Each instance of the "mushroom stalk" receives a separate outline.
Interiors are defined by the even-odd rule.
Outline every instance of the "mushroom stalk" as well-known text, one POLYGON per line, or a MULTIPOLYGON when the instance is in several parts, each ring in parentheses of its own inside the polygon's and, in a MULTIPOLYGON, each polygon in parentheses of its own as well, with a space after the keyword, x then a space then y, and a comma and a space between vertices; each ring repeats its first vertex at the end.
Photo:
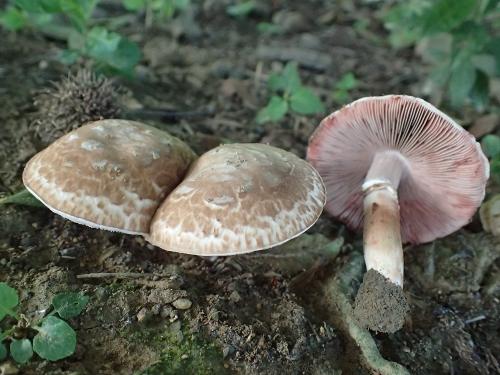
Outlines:
POLYGON ((367 270, 374 269, 398 286, 403 287, 404 262, 400 228, 400 216, 397 190, 402 176, 406 168, 406 161, 398 152, 387 151, 376 154, 363 184, 364 198, 364 231, 363 235, 364 249, 364 256, 367 270))

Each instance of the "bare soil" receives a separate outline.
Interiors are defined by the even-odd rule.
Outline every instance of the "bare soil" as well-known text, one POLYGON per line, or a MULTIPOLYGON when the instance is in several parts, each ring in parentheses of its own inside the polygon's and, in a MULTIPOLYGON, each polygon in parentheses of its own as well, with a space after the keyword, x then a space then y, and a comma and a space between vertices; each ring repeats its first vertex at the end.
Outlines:
MULTIPOLYGON (((76 353, 64 361, 50 362, 35 359, 14 371, 25 374, 279 374, 367 374, 375 372, 352 337, 345 319, 335 306, 338 296, 324 294, 321 287, 350 263, 351 255, 360 253, 359 238, 325 214, 308 233, 281 247, 250 255, 211 259, 165 252, 146 243, 142 238, 95 230, 67 221, 44 208, 0 206, 0 278, 21 292, 21 309, 28 318, 41 317, 55 292, 83 289, 91 298, 85 313, 69 322, 77 330, 78 344, 76 353), (340 251, 331 250, 332 241, 344 238, 340 251)), ((380 10, 374 5, 299 1, 261 2, 258 12, 245 19, 233 19, 225 14, 226 1, 205 1, 194 4, 190 22, 177 20, 145 30, 140 18, 122 30, 141 45, 145 55, 136 80, 117 80, 126 93, 120 104, 128 111, 150 108, 197 112, 196 117, 173 117, 136 111, 137 119, 166 130, 186 141, 199 153, 227 141, 270 143, 304 157, 308 138, 322 117, 288 116, 280 123, 257 127, 254 122, 256 111, 266 103, 266 77, 290 58, 299 62, 304 82, 316 91, 332 111, 338 107, 330 95, 337 78, 352 70, 361 83, 352 93, 353 98, 394 92, 421 95, 424 68, 411 50, 393 51, 386 42, 386 33, 373 13, 380 10), (282 35, 267 36, 257 31, 257 22, 279 17, 286 30, 282 35)), ((411 309, 402 329, 394 334, 371 334, 383 358, 399 363, 413 374, 500 374, 499 356, 500 240, 483 232, 476 218, 469 227, 434 243, 405 249, 405 293, 411 309)), ((22 189, 21 174, 26 161, 43 147, 34 124, 44 121, 33 101, 36 94, 67 75, 67 68, 53 59, 62 42, 29 32, 13 35, 0 30, 0 193, 9 194, 22 189)), ((351 302, 362 279, 362 272, 357 272, 345 292, 351 302)), ((0 374, 8 367, 0 363, 0 374)))

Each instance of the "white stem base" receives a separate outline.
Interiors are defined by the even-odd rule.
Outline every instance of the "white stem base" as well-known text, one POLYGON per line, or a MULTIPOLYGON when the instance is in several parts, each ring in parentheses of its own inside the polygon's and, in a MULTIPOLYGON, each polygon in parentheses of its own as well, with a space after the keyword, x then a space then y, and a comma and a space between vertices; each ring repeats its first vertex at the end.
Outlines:
POLYGON ((364 246, 364 256, 367 270, 374 269, 397 285, 403 288, 404 262, 400 230, 400 220, 398 199, 396 191, 388 184, 383 184, 379 185, 374 185, 367 189, 364 200, 364 232, 363 236, 364 246))

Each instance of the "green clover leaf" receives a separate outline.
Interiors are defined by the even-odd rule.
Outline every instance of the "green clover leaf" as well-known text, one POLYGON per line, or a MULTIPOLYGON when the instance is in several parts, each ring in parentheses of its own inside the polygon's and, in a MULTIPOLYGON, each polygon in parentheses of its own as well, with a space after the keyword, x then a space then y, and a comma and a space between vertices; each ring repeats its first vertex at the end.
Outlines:
POLYGON ((66 292, 55 295, 52 301, 52 305, 62 319, 68 319, 79 315, 85 308, 90 298, 82 293, 66 292))
POLYGON ((0 361, 3 361, 7 356, 7 349, 5 345, 1 342, 0 343, 0 361))
POLYGON ((309 88, 302 87, 290 96, 290 106, 292 110, 300 114, 306 115, 320 113, 325 111, 324 105, 321 101, 309 88))
POLYGON ((278 121, 284 117, 288 110, 288 103, 282 98, 278 96, 272 96, 267 106, 260 110, 256 117, 256 121, 258 124, 262 124, 266 122, 274 121, 278 121))
POLYGON ((490 134, 485 136, 484 136, 481 141, 481 145, 484 152, 488 157, 494 158, 499 155, 500 155, 500 137, 496 135, 490 134))
POLYGON ((33 351, 31 342, 27 339, 23 339, 19 340, 13 339, 10 345, 10 352, 13 359, 18 363, 23 364, 29 361, 33 355, 33 351))
POLYGON ((4 282, 0 282, 0 321, 7 315, 11 316, 16 317, 16 313, 12 309, 18 305, 19 301, 17 291, 4 282))
POLYGON ((73 354, 76 348, 76 333, 65 321, 53 316, 49 316, 43 320, 41 326, 34 328, 38 330, 38 334, 33 338, 33 349, 40 357, 51 361, 55 361, 69 356, 73 354))

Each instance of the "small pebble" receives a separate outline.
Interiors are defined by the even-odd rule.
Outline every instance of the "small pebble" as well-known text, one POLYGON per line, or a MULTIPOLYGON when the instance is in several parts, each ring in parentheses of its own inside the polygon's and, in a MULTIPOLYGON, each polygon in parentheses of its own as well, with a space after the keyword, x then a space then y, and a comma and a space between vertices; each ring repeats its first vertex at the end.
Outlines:
POLYGON ((229 297, 232 302, 236 303, 240 301, 241 299, 241 297, 237 291, 233 291, 230 295, 229 297))
POLYGON ((48 65, 49 67, 49 62, 48 64, 47 60, 41 60, 39 63, 39 69, 43 70, 47 69, 48 65))
POLYGON ((190 308, 192 306, 192 302, 189 299, 185 298, 180 298, 176 300, 171 304, 176 308, 182 310, 186 310, 190 308))
POLYGON ((10 362, 3 363, 5 364, 0 365, 0 374, 5 375, 14 375, 18 373, 19 371, 19 369, 10 362))
POLYGON ((144 307, 138 312, 137 317, 138 322, 140 322, 145 321, 148 317, 148 310, 144 307))
POLYGON ((163 318, 170 318, 175 312, 175 310, 171 308, 173 307, 167 306, 163 306, 162 311, 161 309, 160 316, 163 318))
POLYGON ((225 358, 229 355, 231 355, 235 351, 233 347, 229 345, 226 345, 223 349, 223 358, 225 358))
POLYGON ((159 315, 161 310, 161 305, 159 304, 155 304, 151 309, 152 314, 155 315, 159 315))
POLYGON ((61 256, 70 257, 75 257, 79 255, 80 252, 81 254, 81 249, 75 246, 71 246, 60 250, 59 252, 61 256))

